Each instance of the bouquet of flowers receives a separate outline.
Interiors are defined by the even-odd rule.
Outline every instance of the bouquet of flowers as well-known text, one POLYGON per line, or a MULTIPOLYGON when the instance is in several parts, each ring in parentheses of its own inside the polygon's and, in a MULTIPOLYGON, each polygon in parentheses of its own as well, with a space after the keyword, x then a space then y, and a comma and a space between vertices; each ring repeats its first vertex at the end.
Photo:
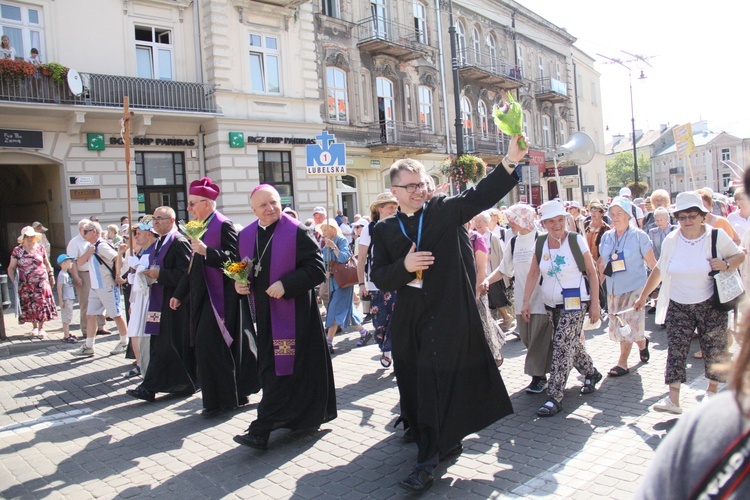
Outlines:
MULTIPOLYGON (((516 101, 511 93, 504 93, 507 100, 501 107, 494 106, 493 111, 493 115, 495 123, 499 130, 510 136, 523 134, 523 112, 520 103, 516 101)), ((522 149, 526 149, 527 145, 524 139, 520 137, 518 144, 522 149)))
POLYGON ((484 177, 486 173, 486 164, 481 158, 471 155, 463 155, 459 157, 450 157, 443 161, 440 166, 440 172, 451 180, 459 190, 469 182, 476 183, 484 177))
POLYGON ((239 262, 227 261, 223 263, 222 267, 224 274, 235 281, 247 285, 249 276, 251 269, 251 262, 246 258, 239 262))
POLYGON ((178 228, 190 239, 199 239, 203 236, 207 229, 207 225, 203 222, 193 220, 185 223, 181 220, 178 224, 178 228))

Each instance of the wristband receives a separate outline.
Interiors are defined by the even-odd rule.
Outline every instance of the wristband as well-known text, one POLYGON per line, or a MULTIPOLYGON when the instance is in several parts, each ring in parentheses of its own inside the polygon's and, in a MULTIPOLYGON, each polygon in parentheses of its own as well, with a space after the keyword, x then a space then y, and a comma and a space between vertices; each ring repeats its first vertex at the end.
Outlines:
POLYGON ((730 265, 727 259, 722 259, 726 265, 727 266, 726 270, 728 271, 730 269, 730 265))

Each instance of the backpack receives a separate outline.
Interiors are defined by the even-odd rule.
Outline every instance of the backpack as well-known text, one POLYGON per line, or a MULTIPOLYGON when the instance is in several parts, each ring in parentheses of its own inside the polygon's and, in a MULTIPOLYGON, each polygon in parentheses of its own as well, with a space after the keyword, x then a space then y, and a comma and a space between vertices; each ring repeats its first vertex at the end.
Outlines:
MULTIPOLYGON (((511 239, 510 243, 511 249, 511 259, 514 255, 515 247, 516 243, 517 235, 514 235, 511 239)), ((539 236, 538 231, 535 231, 535 241, 539 236)))
MULTIPOLYGON (((114 268, 115 266, 110 267, 96 252, 98 245, 103 242, 97 242, 95 245, 95 250, 94 255, 98 262, 108 269, 114 281, 117 279, 116 273, 114 268)), ((105 241, 104 243, 110 246, 113 250, 118 251, 112 245, 105 241)), ((114 260, 113 263, 114 265, 114 260)))

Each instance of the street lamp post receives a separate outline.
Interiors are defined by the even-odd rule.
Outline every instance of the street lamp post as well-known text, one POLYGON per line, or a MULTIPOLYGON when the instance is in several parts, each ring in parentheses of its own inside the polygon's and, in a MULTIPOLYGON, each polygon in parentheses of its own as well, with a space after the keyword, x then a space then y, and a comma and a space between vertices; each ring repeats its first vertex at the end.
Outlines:
POLYGON ((461 104, 458 69, 457 38, 453 14, 453 6, 452 1, 449 1, 449 27, 453 82, 454 96, 455 119, 456 141, 456 152, 458 158, 464 154, 463 136, 463 130, 461 114, 461 104))

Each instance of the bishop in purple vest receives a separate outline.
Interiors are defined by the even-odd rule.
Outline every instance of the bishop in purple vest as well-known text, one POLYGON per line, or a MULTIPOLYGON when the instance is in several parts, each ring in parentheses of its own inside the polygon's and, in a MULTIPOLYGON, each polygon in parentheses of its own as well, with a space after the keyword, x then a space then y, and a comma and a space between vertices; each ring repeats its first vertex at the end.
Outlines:
POLYGON ((222 273, 222 264, 229 260, 237 261, 237 233, 231 220, 216 210, 216 201, 221 189, 206 177, 192 182, 189 189, 188 210, 194 220, 203 221, 208 227, 202 238, 190 240, 193 254, 189 270, 182 278, 169 304, 174 310, 189 299, 189 308, 191 335, 195 350, 197 375, 202 390, 203 416, 212 417, 247 403, 247 395, 257 392, 256 363, 252 350, 253 340, 239 329, 239 299, 231 280, 222 273))
POLYGON ((251 201, 253 210, 258 220, 239 232, 239 258, 251 260, 252 267, 248 285, 234 284, 240 299, 243 331, 252 328, 250 300, 254 302, 257 328, 258 377, 264 393, 257 409, 257 419, 251 423, 246 434, 234 437, 237 443, 259 449, 266 449, 270 434, 274 429, 315 430, 323 423, 334 419, 337 414, 332 365, 313 288, 325 280, 324 264, 318 245, 312 234, 296 220, 282 213, 279 193, 271 185, 259 185, 252 193, 251 201))

